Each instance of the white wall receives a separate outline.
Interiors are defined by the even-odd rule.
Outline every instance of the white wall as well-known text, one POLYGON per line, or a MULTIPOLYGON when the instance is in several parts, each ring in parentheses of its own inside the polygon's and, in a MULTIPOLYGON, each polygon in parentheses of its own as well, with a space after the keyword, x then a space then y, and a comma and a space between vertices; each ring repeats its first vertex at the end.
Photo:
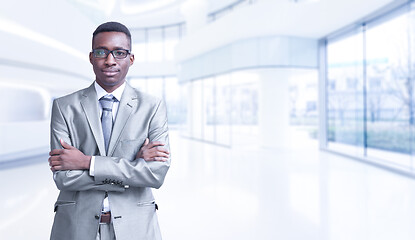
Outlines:
POLYGON ((67 1, 38 0, 36 1, 2 1, 0 9, 0 37, 2 44, 2 53, 0 57, 0 95, 7 100, 0 108, 0 161, 7 161, 39 153, 46 153, 49 148, 49 111, 52 98, 60 96, 88 85, 93 81, 93 72, 88 57, 91 47, 92 33, 97 25, 67 1))

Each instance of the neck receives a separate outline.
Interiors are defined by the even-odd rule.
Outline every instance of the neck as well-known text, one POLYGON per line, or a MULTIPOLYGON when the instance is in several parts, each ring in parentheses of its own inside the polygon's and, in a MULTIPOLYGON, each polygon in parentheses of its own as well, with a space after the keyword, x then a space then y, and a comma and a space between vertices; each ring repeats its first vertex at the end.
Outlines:
POLYGON ((108 93, 111 93, 121 86, 124 82, 121 83, 113 86, 109 86, 101 84, 100 82, 96 81, 98 84, 99 85, 108 93))

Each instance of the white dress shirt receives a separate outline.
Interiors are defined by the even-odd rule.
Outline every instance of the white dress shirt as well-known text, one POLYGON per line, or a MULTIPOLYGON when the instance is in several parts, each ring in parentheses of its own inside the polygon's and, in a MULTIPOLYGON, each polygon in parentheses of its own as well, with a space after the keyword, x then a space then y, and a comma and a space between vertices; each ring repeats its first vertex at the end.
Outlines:
MULTIPOLYGON (((113 103, 112 111, 113 121, 114 123, 117 115, 120 100, 122 95, 125 88, 125 82, 115 90, 111 93, 106 92, 95 80, 94 84, 97 95, 97 100, 99 107, 100 105, 99 111, 99 115, 101 119, 102 111, 102 107, 100 103, 99 105, 99 101, 103 96, 107 95, 111 95, 117 99, 118 100, 113 103)), ((90 168, 89 173, 90 176, 94 176, 95 158, 96 157, 92 156, 90 164, 90 168)), ((110 211, 109 202, 108 203, 108 198, 107 196, 104 200, 103 205, 103 212, 107 212, 110 211)))

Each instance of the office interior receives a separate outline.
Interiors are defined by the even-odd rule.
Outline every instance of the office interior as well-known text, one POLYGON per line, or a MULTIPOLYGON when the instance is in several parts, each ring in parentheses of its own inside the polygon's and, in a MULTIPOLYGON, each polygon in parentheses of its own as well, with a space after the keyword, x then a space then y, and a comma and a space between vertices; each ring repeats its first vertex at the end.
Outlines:
POLYGON ((0 239, 48 239, 54 217, 53 206, 58 194, 48 163, 51 102, 56 98, 89 86, 95 79, 88 57, 91 47, 92 33, 99 24, 108 21, 120 21, 130 28, 135 62, 125 79, 133 87, 164 99, 168 110, 172 164, 163 187, 153 190, 159 207, 158 213, 163 239, 283 239, 348 240, 415 239, 415 207, 415 2, 410 0, 106 0, 24 0, 20 1, 3 1, 0 8, 0 40, 2 47, 0 59, 0 174, 1 178, 0 239))

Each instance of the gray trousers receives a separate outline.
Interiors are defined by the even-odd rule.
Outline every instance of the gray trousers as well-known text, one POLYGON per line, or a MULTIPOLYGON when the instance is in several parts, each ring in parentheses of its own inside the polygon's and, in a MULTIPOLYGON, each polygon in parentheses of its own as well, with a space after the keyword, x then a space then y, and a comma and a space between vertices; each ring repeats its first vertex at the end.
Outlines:
POLYGON ((116 240, 115 237, 114 228, 112 223, 101 223, 100 222, 98 231, 97 233, 96 240, 116 240))

